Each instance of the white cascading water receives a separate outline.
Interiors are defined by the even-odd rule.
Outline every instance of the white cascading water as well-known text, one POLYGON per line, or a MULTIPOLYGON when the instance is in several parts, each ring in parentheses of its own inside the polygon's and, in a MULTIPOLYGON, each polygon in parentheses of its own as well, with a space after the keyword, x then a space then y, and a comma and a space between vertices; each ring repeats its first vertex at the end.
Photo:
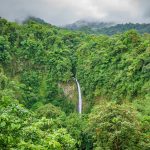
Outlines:
POLYGON ((78 93, 78 111, 80 115, 82 112, 82 98, 80 85, 77 79, 75 77, 76 85, 77 83, 78 93))

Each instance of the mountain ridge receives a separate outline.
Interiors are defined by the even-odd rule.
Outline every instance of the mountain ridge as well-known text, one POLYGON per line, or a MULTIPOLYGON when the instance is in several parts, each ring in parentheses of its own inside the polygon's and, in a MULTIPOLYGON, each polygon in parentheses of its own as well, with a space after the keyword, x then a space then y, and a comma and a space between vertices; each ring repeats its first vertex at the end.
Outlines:
POLYGON ((80 31, 90 34, 100 34, 113 35, 118 33, 122 33, 132 29, 136 30, 140 33, 142 34, 145 33, 150 33, 150 23, 119 23, 107 22, 93 21, 79 20, 74 23, 63 26, 63 28, 75 31, 80 31))

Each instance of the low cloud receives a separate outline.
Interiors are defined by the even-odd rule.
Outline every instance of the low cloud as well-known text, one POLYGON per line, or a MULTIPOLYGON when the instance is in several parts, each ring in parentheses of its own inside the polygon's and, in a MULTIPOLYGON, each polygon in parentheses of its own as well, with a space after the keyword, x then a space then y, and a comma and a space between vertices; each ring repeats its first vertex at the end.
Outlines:
POLYGON ((0 16, 8 19, 12 21, 15 20, 23 20, 28 16, 33 16, 41 18, 50 23, 57 25, 67 24, 82 19, 95 19, 101 21, 105 21, 126 22, 150 22, 150 0, 0 0, 0 16))

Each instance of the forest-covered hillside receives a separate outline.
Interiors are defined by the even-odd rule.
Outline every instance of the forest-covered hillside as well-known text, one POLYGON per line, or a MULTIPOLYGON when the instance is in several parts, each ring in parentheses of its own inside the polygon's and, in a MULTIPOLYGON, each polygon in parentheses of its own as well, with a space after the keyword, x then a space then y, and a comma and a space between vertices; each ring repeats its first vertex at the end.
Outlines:
POLYGON ((138 23, 132 23, 120 24, 109 22, 108 23, 102 22, 94 22, 82 21, 78 21, 74 23, 69 25, 64 26, 64 28, 75 31, 81 31, 89 34, 93 34, 100 35, 98 34, 113 35, 119 33, 123 33, 129 30, 133 30, 133 29, 138 31, 138 32, 142 34, 146 33, 150 33, 150 25, 148 22, 147 24, 145 23, 142 24, 138 23))
POLYGON ((4 19, 0 19, 0 150, 93 150, 148 150, 150 147, 150 34, 140 34, 134 30, 130 30, 124 33, 111 36, 101 35, 89 35, 82 32, 76 32, 63 29, 41 22, 30 20, 21 25, 16 23, 10 22, 4 19), (77 109, 77 93, 72 93, 78 90, 71 90, 72 97, 66 95, 65 87, 74 85, 73 77, 77 78, 80 84, 83 98, 83 111, 82 115, 78 114, 77 109))

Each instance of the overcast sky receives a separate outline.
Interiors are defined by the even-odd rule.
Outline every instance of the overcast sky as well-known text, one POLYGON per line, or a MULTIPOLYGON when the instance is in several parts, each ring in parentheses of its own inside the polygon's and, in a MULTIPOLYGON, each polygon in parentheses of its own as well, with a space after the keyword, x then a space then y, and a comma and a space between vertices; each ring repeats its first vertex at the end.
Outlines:
POLYGON ((52 24, 59 25, 69 24, 78 20, 85 19, 93 20, 106 21, 121 22, 119 23, 126 22, 149 22, 150 24, 150 0, 0 0, 0 16, 8 19, 12 21, 15 20, 21 20, 28 16, 33 16, 41 18, 48 22, 52 24))

